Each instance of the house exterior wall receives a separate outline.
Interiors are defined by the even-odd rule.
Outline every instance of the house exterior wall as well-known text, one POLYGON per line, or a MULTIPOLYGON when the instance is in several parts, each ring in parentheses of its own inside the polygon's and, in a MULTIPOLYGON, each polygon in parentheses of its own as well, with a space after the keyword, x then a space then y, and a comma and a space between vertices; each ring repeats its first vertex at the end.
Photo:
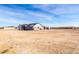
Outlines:
POLYGON ((25 26, 25 30, 33 30, 32 26, 26 25, 25 26))
POLYGON ((24 25, 20 25, 16 28, 19 30, 25 30, 25 26, 24 25))
POLYGON ((44 30, 44 27, 42 25, 38 24, 37 24, 33 26, 33 29, 36 30, 44 30))
POLYGON ((15 27, 4 27, 4 29, 15 29, 15 27))

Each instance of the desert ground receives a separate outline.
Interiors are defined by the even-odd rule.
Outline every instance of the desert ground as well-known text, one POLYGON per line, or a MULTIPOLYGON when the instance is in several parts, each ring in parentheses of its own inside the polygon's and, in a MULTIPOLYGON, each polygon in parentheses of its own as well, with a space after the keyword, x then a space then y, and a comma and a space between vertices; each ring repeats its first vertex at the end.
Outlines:
POLYGON ((75 54, 73 53, 78 54, 79 52, 79 29, 57 29, 47 30, 33 31, 26 31, 12 30, 6 30, 8 29, 4 30, 3 29, 1 30, 0 31, 0 53, 3 54, 75 54))

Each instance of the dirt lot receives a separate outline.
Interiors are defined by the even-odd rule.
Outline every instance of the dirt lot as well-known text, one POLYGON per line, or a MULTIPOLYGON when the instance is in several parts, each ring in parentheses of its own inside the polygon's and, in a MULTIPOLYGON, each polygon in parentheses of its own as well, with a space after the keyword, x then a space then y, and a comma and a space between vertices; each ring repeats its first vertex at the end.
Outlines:
POLYGON ((14 53, 18 54, 31 53, 47 53, 45 54, 50 53, 50 54, 54 53, 57 54, 55 53, 59 54, 62 53, 60 54, 65 53, 69 53, 67 54, 75 53, 79 53, 79 29, 54 29, 52 30, 35 31, 25 31, 11 30, 0 30, 0 53, 5 54, 3 53, 7 53, 11 54, 9 53, 14 54, 14 53))

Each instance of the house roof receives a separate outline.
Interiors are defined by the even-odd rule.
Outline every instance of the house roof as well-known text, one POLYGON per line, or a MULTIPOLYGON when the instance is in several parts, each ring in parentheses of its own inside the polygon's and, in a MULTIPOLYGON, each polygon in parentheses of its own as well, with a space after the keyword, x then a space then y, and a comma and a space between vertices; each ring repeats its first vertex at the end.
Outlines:
POLYGON ((31 27, 32 27, 37 24, 40 24, 42 26, 44 25, 42 25, 39 23, 31 23, 29 24, 22 24, 22 26, 31 27))
MULTIPOLYGON (((33 26, 37 24, 38 24, 40 23, 31 23, 29 24, 23 24, 21 25, 33 26)), ((41 25, 42 24, 40 24, 40 25, 41 25)))

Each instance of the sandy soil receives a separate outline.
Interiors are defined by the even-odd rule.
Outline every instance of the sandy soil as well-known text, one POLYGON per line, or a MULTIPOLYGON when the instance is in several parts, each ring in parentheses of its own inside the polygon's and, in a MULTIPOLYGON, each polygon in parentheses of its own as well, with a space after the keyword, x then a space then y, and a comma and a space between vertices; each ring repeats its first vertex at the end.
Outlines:
POLYGON ((45 54, 49 54, 47 53, 54 54, 52 53, 57 54, 61 54, 65 53, 66 54, 79 53, 79 29, 52 29, 54 30, 49 30, 35 31, 26 31, 12 30, 0 30, 0 53, 2 54, 6 53, 5 54, 9 53, 8 54, 12 53, 10 54, 16 54, 14 53, 18 54, 31 53, 38 54, 36 53, 40 54, 38 53, 42 54, 40 53, 45 54))

